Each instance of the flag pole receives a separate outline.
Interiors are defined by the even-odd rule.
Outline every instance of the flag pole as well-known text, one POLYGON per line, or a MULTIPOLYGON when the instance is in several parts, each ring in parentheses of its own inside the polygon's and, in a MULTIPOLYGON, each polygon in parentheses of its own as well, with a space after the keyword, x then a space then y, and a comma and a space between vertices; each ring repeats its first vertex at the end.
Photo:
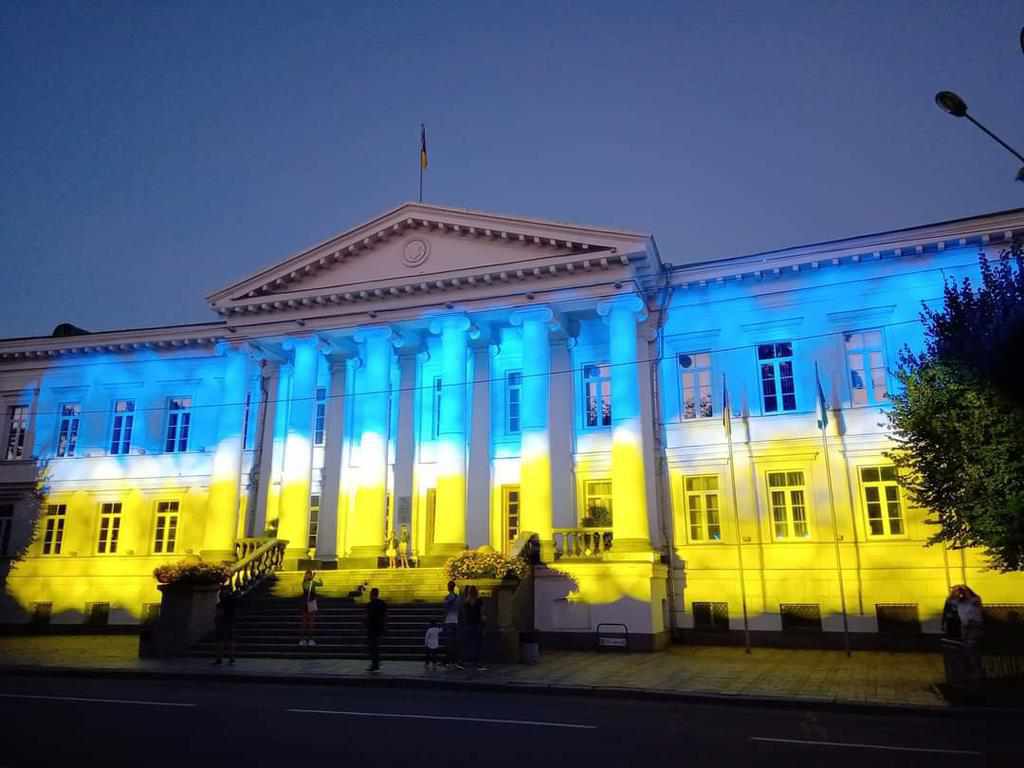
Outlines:
POLYGON ((425 131, 425 125, 421 122, 421 143, 419 159, 419 185, 418 202, 422 204, 423 198, 423 173, 427 161, 425 131))
POLYGON ((840 599, 843 622, 844 640, 844 646, 847 657, 851 656, 848 620, 844 581, 839 540, 838 519, 836 514, 834 493, 827 436, 827 429, 828 421, 824 393, 821 386, 818 365, 815 361, 815 372, 817 389, 819 414, 818 423, 821 433, 832 523, 833 527, 833 537, 840 595, 840 599))
POLYGON ((738 561, 738 567, 743 617, 745 648, 745 654, 751 654, 751 643, 749 626, 748 609, 745 585, 745 572, 743 560, 742 543, 735 471, 731 431, 731 412, 725 375, 723 372, 723 421, 728 449, 728 458, 730 474, 738 561))

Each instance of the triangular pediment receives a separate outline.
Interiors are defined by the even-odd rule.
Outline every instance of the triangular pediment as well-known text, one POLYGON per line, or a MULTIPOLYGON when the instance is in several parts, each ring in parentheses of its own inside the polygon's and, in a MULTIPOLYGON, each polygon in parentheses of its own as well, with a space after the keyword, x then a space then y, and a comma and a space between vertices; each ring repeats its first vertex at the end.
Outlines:
POLYGON ((537 279, 592 269, 625 268, 640 276, 658 271, 657 254, 652 238, 648 235, 408 203, 367 223, 336 236, 208 297, 212 307, 221 314, 279 311, 317 304, 386 299, 422 292, 434 292, 511 279, 537 279))

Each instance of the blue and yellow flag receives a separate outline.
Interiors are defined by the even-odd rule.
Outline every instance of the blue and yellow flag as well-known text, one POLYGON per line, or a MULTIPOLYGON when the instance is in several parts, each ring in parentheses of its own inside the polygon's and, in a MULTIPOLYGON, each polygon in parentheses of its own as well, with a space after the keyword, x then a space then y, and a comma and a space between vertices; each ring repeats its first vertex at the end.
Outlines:
POLYGON ((425 131, 425 126, 421 123, 421 136, 420 159, 420 164, 421 170, 428 169, 428 158, 425 131))

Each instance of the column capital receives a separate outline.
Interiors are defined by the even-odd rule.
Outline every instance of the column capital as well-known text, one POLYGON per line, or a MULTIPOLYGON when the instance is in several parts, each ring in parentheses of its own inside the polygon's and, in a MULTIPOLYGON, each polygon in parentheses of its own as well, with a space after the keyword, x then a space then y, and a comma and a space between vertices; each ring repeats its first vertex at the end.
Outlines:
POLYGON ((597 306, 597 311, 599 315, 607 320, 612 313, 621 311, 633 313, 638 323, 644 321, 647 316, 647 310, 646 305, 642 298, 635 294, 626 294, 606 301, 600 302, 597 306))
POLYGON ((383 325, 374 326, 360 327, 352 336, 355 342, 362 343, 373 340, 390 340, 394 336, 394 332, 391 326, 383 325))
POLYGON ((470 338, 477 338, 480 333, 479 329, 473 323, 469 316, 463 313, 453 313, 436 316, 430 319, 429 326, 429 331, 433 334, 440 334, 447 330, 469 333, 470 338))
POLYGON ((285 338, 281 343, 282 350, 289 351, 293 353, 300 348, 314 347, 318 345, 319 339, 316 337, 305 337, 295 338, 285 338))
POLYGON ((509 322, 513 326, 520 326, 527 322, 538 322, 552 324, 554 330, 559 324, 555 321, 555 314, 549 307, 543 306, 538 306, 515 310, 508 315, 509 322))
POLYGON ((279 364, 286 361, 287 356, 273 345, 252 341, 242 343, 240 348, 246 352, 254 361, 279 364))

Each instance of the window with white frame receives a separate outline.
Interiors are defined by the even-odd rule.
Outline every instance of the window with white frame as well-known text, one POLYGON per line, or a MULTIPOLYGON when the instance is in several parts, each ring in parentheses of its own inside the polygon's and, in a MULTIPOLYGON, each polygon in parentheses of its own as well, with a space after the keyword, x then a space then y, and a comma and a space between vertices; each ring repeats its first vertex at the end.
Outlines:
POLYGON ((173 397, 168 399, 168 413, 165 446, 165 453, 187 452, 191 420, 192 399, 188 397, 173 397))
POLYGON ((809 538, 809 532, 804 475, 803 471, 783 471, 781 472, 769 472, 767 476, 770 508, 772 516, 774 536, 778 540, 809 538))
POLYGON ((153 550, 154 554, 170 554, 175 552, 179 525, 179 502, 175 500, 157 502, 153 550))
POLYGON ((766 414, 792 411, 796 410, 796 402, 793 363, 792 342, 779 342, 757 345, 757 352, 762 394, 763 409, 766 414))
POLYGON ((121 521, 121 504, 117 502, 101 503, 100 514, 100 523, 97 547, 98 554, 113 554, 117 552, 121 521))
POLYGON ((81 406, 77 403, 66 403, 61 405, 56 455, 60 457, 73 457, 76 453, 79 428, 81 406))
POLYGON ((680 377, 682 404, 682 419, 708 418, 713 415, 711 356, 709 352, 689 354, 679 354, 678 359, 680 377))
POLYGON ((314 494, 310 496, 309 503, 308 535, 307 546, 308 549, 316 549, 318 540, 318 534, 320 507, 320 495, 314 494))
POLYGON ((13 525, 13 504, 2 504, 0 507, 0 558, 10 556, 10 542, 13 525))
POLYGON ((442 403, 443 383, 441 377, 434 377, 431 392, 431 435, 432 439, 438 439, 440 432, 441 405, 442 403))
POLYGON ((608 479, 599 479, 584 481, 584 516, 581 523, 585 527, 610 527, 612 523, 613 504, 612 493, 612 482, 608 479))
POLYGON ((715 475, 685 477, 685 493, 689 535, 691 542, 721 541, 722 536, 721 531, 719 494, 719 477, 715 475))
POLYGON ((314 445, 320 446, 324 445, 325 439, 325 426, 327 395, 327 389, 324 387, 318 387, 315 392, 314 435, 314 445))
POLYGON ((128 454, 130 450, 134 422, 135 400, 118 400, 114 402, 110 448, 110 455, 123 455, 128 454))
POLYGON ((44 520, 42 555, 57 555, 61 554, 66 517, 66 504, 49 504, 46 509, 44 520))
POLYGON ((899 490, 897 470, 895 466, 861 467, 860 474, 863 497, 870 536, 902 536, 905 532, 904 519, 899 490))
POLYGON ((5 460, 16 460, 24 458, 24 449, 28 417, 28 407, 24 405, 17 405, 8 407, 7 418, 8 429, 5 456, 5 460))
POLYGON ((506 375, 506 414, 505 425, 507 434, 518 434, 521 430, 522 375, 520 371, 509 371, 506 375))
POLYGON ((853 406, 884 403, 888 401, 883 335, 880 329, 844 333, 847 364, 851 389, 851 402, 853 406))
POLYGON ((610 367, 606 364, 589 364, 584 366, 583 371, 584 412, 585 426, 590 427, 610 426, 611 422, 611 388, 610 367))

